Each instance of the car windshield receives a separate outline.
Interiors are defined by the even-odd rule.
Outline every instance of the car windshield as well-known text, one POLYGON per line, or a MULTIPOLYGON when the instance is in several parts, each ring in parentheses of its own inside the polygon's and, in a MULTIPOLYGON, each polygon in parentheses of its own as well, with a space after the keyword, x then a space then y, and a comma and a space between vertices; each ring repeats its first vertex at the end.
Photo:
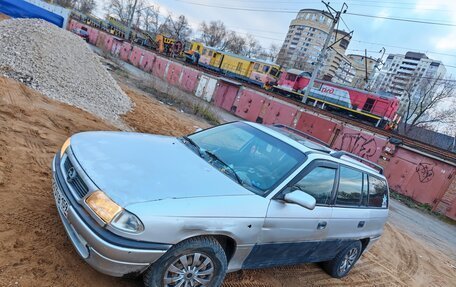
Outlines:
POLYGON ((228 176, 246 188, 260 195, 264 195, 275 188, 282 180, 296 169, 306 158, 305 154, 288 144, 264 132, 245 123, 237 122, 219 126, 199 132, 183 138, 184 141, 196 151, 199 155, 228 176))

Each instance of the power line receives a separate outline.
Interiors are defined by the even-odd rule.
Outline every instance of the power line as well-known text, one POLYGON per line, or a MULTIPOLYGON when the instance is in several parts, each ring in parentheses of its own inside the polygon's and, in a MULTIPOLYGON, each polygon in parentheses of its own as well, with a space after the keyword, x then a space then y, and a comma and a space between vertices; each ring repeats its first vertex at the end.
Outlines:
POLYGON ((369 15, 357 13, 352 13, 348 12, 345 14, 350 15, 364 17, 374 18, 381 19, 407 22, 424 24, 435 25, 445 26, 452 27, 456 27, 456 24, 446 23, 432 22, 432 20, 411 19, 383 16, 369 15))
MULTIPOLYGON (((189 1, 181 0, 175 0, 177 1, 193 5, 216 8, 232 10, 243 11, 266 12, 271 13, 289 13, 296 14, 300 11, 292 10, 283 10, 271 8, 272 9, 266 9, 250 7, 244 7, 224 6, 193 2, 189 1)), ((456 24, 448 23, 436 22, 435 20, 406 18, 384 16, 370 15, 358 13, 351 13, 347 12, 346 14, 348 15, 364 17, 375 18, 389 20, 406 22, 422 24, 437 25, 441 26, 456 27, 456 24)))

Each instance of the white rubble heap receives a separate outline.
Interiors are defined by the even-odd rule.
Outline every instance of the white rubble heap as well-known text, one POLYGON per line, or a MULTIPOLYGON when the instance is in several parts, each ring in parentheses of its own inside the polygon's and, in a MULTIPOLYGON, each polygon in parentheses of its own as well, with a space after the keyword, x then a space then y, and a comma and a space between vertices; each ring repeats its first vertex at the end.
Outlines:
POLYGON ((84 40, 70 32, 59 28, 45 21, 37 19, 9 19, 0 22, 0 75, 16 79, 33 88, 50 98, 78 107, 113 123, 117 125, 122 124, 119 115, 124 114, 130 110, 132 106, 131 100, 120 88, 101 63, 97 55, 92 52, 84 40))

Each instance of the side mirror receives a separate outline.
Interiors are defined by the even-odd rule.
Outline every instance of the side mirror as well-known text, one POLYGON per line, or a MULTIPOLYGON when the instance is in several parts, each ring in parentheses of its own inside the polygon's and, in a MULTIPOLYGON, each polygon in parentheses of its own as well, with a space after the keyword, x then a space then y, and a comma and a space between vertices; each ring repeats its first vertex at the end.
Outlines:
POLYGON ((302 191, 298 190, 285 194, 284 199, 286 202, 291 203, 297 204, 310 210, 314 209, 316 205, 316 199, 312 196, 302 191))

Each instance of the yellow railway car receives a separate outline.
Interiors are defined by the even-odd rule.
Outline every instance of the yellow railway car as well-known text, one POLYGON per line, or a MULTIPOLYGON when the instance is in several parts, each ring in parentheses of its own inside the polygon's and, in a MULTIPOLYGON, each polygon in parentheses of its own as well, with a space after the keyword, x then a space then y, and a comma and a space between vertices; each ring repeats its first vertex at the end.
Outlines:
POLYGON ((200 42, 192 42, 190 46, 190 51, 186 52, 188 56, 197 51, 200 55, 198 64, 209 69, 225 74, 229 76, 243 80, 266 88, 270 86, 270 83, 278 81, 281 71, 281 67, 275 63, 246 57, 223 51, 216 48, 206 46, 200 42))

